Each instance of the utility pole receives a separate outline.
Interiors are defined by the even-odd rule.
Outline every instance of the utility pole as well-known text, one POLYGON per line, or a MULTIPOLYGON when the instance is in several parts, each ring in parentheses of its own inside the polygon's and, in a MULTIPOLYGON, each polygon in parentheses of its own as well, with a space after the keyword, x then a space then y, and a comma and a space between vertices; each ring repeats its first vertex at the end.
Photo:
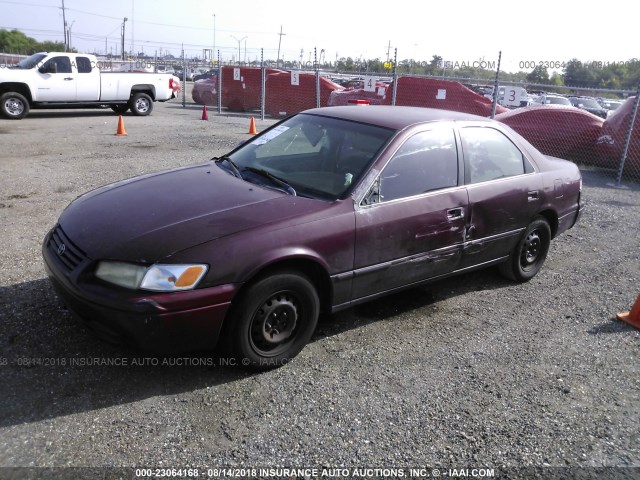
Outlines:
POLYGON ((280 53, 281 44, 282 36, 287 34, 282 32, 282 24, 281 26, 280 33, 278 34, 280 38, 279 39, 278 53, 277 56, 276 68, 278 68, 279 65, 280 53))
POLYGON ((67 26, 65 9, 64 0, 62 0, 62 4, 63 22, 64 43, 64 51, 67 52, 67 44, 68 46, 67 39, 67 26))
POLYGON ((124 17, 122 25, 122 34, 121 43, 122 49, 121 54, 121 58, 124 62, 125 58, 125 26, 127 19, 128 21, 127 17, 124 17))

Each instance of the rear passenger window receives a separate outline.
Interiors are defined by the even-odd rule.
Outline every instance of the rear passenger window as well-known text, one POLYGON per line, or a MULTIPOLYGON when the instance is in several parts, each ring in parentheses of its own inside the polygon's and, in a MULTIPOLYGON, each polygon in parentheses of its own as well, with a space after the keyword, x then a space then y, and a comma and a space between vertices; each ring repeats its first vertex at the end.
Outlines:
POLYGON ((481 127, 467 127, 460 130, 465 163, 465 183, 470 184, 523 174, 525 172, 523 154, 503 133, 493 128, 481 127))
POLYGON ((457 151, 453 129, 437 129, 416 134, 407 140, 400 148, 384 169, 381 175, 381 198, 383 202, 416 195, 439 189, 456 186, 458 175, 457 151))
POLYGON ((90 73, 92 69, 91 61, 89 58, 85 57, 77 57, 76 60, 78 73, 90 73))

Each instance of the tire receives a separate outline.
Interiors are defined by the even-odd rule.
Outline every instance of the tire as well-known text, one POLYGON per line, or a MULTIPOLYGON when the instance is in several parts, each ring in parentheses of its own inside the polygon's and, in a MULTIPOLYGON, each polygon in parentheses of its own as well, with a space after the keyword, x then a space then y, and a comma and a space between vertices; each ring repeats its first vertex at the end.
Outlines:
POLYGON ((24 96, 16 92, 6 92, 0 98, 0 109, 4 117, 9 119, 18 120, 23 118, 29 113, 29 102, 24 96))
POLYGON ((231 327, 231 340, 234 355, 243 366, 262 370, 282 366, 296 356, 309 341, 317 325, 320 308, 319 297, 313 284, 305 277, 293 272, 281 272, 261 279, 251 286, 242 294, 230 319, 233 323, 231 327))
POLYGON ((130 106, 127 104, 123 104, 121 105, 111 105, 110 108, 117 114, 123 114, 127 112, 129 110, 130 106))
POLYGON ((524 282, 528 281, 536 275, 542 267, 546 258, 549 249, 551 238, 551 231, 548 223, 543 217, 535 217, 524 233, 513 252, 512 252, 508 261, 500 265, 500 272, 505 276, 517 282, 524 282))
POLYGON ((131 98, 129 102, 129 106, 133 114, 137 116, 147 116, 152 112, 153 108, 153 100, 148 94, 144 93, 135 93, 131 98))

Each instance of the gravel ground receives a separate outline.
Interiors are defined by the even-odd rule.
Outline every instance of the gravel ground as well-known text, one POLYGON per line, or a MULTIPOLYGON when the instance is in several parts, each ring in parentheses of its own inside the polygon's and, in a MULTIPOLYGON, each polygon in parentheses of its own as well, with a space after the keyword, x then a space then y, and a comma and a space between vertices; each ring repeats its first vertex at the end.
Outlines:
MULTIPOLYGON (((640 185, 628 182, 616 189, 612 175, 584 170, 584 194, 589 207, 579 225, 554 241, 542 272, 527 284, 513 284, 489 269, 404 292, 322 319, 313 340, 293 362, 272 372, 254 373, 223 364, 225 359, 203 355, 161 358, 103 343, 81 330, 58 302, 44 274, 40 251, 42 239, 64 207, 76 196, 97 186, 141 173, 200 162, 227 151, 248 135, 249 119, 245 116, 220 116, 210 111, 208 122, 201 121, 201 107, 174 101, 156 105, 151 117, 124 116, 128 137, 115 137, 117 118, 110 110, 36 111, 20 122, 0 120, 0 225, 4 234, 0 256, 3 267, 0 290, 0 478, 24 478, 52 471, 12 469, 7 467, 107 467, 200 468, 200 479, 206 467, 285 467, 326 469, 353 468, 422 468, 425 475, 468 476, 492 473, 498 478, 524 478, 534 475, 569 478, 592 473, 629 478, 640 478, 640 331, 616 320, 615 313, 629 309, 640 291, 640 185)), ((370 476, 389 477, 403 472, 373 471, 370 476)), ((53 470, 68 479, 82 471, 53 470)), ((291 476, 283 471, 254 476, 291 476)), ((258 130, 274 122, 257 120, 258 130)))

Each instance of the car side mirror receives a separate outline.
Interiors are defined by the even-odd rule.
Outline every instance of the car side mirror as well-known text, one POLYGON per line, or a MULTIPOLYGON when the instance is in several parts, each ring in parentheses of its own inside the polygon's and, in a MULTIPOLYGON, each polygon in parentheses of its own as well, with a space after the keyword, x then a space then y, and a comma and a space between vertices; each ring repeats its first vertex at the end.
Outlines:
POLYGON ((379 176, 372 186, 367 194, 363 199, 362 204, 365 205, 371 205, 375 204, 380 203, 380 193, 381 179, 379 176))

